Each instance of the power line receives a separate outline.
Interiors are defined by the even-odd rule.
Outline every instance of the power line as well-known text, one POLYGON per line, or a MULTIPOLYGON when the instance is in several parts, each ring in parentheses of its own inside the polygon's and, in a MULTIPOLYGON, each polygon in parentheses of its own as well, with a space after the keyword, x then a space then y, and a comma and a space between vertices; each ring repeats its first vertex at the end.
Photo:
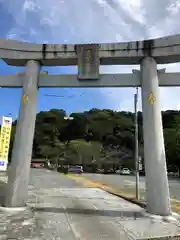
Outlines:
MULTIPOLYGON (((55 97, 60 98, 70 98, 83 97, 87 94, 84 93, 80 93, 82 94, 75 94, 71 95, 67 96, 69 95, 65 95, 51 94, 45 94, 42 96, 49 97, 53 97, 57 98, 55 97)), ((88 98, 90 95, 94 95, 95 94, 89 93, 88 94, 88 98)))

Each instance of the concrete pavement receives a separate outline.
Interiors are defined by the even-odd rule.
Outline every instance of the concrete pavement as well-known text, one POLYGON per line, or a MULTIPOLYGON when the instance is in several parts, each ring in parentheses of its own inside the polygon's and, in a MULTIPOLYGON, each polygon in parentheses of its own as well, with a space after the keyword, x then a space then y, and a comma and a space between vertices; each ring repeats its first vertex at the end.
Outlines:
MULTIPOLYGON (((135 189, 135 176, 128 176, 116 174, 105 175, 103 174, 85 174, 86 177, 91 180, 100 181, 106 184, 116 188, 122 187, 125 188, 130 188, 135 189)), ((175 180, 169 179, 169 183, 170 193, 171 198, 175 199, 178 201, 180 201, 180 180, 175 180)), ((145 197, 145 177, 140 176, 140 183, 139 185, 141 190, 141 194, 145 197)))
POLYGON ((42 169, 32 169, 31 172, 29 188, 29 198, 27 202, 28 207, 22 211, 7 211, 3 208, 0 208, 0 239, 17 239, 21 240, 34 239, 46 239, 77 240, 90 240, 111 239, 115 240, 136 239, 156 239, 160 236, 174 236, 180 233, 180 226, 179 222, 169 222, 156 219, 152 219, 146 216, 143 209, 136 205, 117 197, 107 193, 101 189, 84 187, 83 185, 59 173, 42 169))

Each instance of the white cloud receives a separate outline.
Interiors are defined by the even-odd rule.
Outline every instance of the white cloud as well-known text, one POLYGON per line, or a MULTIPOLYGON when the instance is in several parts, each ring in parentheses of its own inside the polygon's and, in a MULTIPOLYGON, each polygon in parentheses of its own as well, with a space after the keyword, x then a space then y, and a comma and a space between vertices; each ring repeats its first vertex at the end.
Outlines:
MULTIPOLYGON (((16 24, 8 33, 8 38, 18 39, 22 39, 26 41, 47 42, 56 43, 70 43, 93 42, 111 42, 137 40, 160 37, 167 35, 180 33, 179 17, 180 15, 180 0, 102 0, 50 0, 17 0, 12 2, 11 0, 4 0, 4 4, 8 10, 14 17, 16 24)), ((132 110, 133 106, 133 89, 100 89, 101 97, 108 99, 112 108, 127 108, 132 110)), ((180 101, 178 97, 180 94, 180 88, 163 88, 161 91, 161 103, 163 109, 170 108, 179 109, 180 105, 180 101)), ((138 68, 138 66, 110 66, 106 67, 101 67, 101 71, 106 72, 131 72, 133 68, 138 68)), ((157 66, 161 68, 167 67, 167 71, 180 71, 180 64, 170 64, 165 66, 157 66)))
POLYGON ((167 8, 167 11, 172 15, 177 15, 179 13, 180 7, 180 1, 179 0, 175 1, 175 2, 170 4, 167 8))
POLYGON ((30 0, 26 0, 23 5, 23 11, 35 11, 36 7, 35 2, 34 2, 30 0))

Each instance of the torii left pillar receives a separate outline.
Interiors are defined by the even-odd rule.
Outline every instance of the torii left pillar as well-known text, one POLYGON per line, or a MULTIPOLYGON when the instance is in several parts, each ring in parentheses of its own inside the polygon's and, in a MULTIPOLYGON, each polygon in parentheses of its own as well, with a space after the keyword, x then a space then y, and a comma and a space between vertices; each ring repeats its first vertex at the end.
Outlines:
POLYGON ((6 192, 5 207, 24 207, 28 196, 28 188, 30 168, 31 159, 35 125, 36 115, 36 110, 38 94, 38 83, 40 71, 40 66, 38 62, 31 60, 27 62, 24 80, 23 82, 22 97, 20 106, 18 122, 17 123, 14 144, 12 152, 12 160, 10 168, 8 170, 8 182, 6 192))

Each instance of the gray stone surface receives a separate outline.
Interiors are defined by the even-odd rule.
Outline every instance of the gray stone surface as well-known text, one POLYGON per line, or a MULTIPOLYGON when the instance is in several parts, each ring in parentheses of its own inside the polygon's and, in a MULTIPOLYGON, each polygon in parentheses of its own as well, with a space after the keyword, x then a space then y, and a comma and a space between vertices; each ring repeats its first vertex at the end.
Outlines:
MULTIPOLYGON (((45 74, 41 73, 39 79, 38 87, 41 88, 49 88, 54 87, 60 88, 89 87, 132 87, 141 86, 141 80, 139 75, 141 75, 138 73, 124 73, 116 74, 118 73, 112 74, 100 74, 99 79, 98 81, 80 81, 77 79, 77 75, 53 75, 45 74), (58 80, 61 79, 61 81, 58 80)), ((162 87, 176 87, 180 86, 180 82, 179 81, 180 77, 180 73, 178 72, 167 73, 159 72, 158 74, 159 82, 159 86, 162 87)), ((5 74, 7 75, 0 75, 0 87, 11 88, 13 87, 17 88, 21 88, 23 85, 23 79, 24 75, 17 74, 15 75, 9 75, 5 74)))
MULTIPOLYGON (((127 42, 117 43, 109 43, 99 44, 99 56, 102 65, 126 65, 139 64, 142 58, 147 56, 151 56, 155 58, 158 64, 173 63, 180 61, 180 34, 176 35, 148 40, 127 42)), ((68 44, 37 44, 17 41, 15 40, 0 39, 0 58, 4 59, 7 64, 15 66, 24 66, 28 60, 33 60, 40 61, 41 65, 50 66, 68 66, 77 65, 78 45, 68 44)))
POLYGON ((25 201, 27 197, 28 193, 29 173, 30 165, 32 157, 32 150, 34 135, 35 123, 37 110, 36 106, 38 97, 38 84, 40 69, 39 63, 31 60, 27 62, 26 67, 23 84, 21 102, 20 104, 19 115, 17 122, 14 140, 11 159, 11 164, 8 169, 8 174, 7 193, 5 199, 5 206, 10 207, 21 207, 25 205, 25 201))
POLYGON ((170 198, 168 180, 167 175, 166 156, 165 152, 163 131, 161 110, 160 97, 160 92, 158 80, 157 64, 154 58, 150 57, 145 57, 141 62, 141 66, 140 68, 141 72, 142 86, 141 90, 142 104, 143 126, 143 135, 144 158, 146 173, 146 184, 147 208, 149 213, 161 215, 169 215, 171 212, 170 198), (148 94, 152 93, 155 99, 154 103, 152 104, 149 103, 148 94))
POLYGON ((32 169, 31 172, 29 188, 29 198, 27 202, 28 208, 24 211, 19 212, 11 211, 6 211, 0 208, 0 239, 44 239, 49 240, 53 239, 70 240, 80 239, 85 240, 90 240, 111 239, 115 240, 136 239, 148 239, 153 237, 158 237, 162 235, 176 235, 180 232, 178 222, 171 223, 163 222, 159 220, 154 220, 144 216, 143 211, 140 207, 96 188, 84 188, 74 181, 58 173, 41 169, 32 169))
MULTIPOLYGON (((119 189, 125 188, 129 188, 134 189, 134 192, 133 192, 135 195, 135 176, 128 176, 116 174, 110 174, 106 175, 102 174, 93 174, 89 173, 91 174, 84 174, 85 177, 91 180, 103 182, 104 183, 115 188, 121 188, 119 189)), ((176 179, 169 179, 169 184, 170 194, 171 198, 173 198, 180 201, 180 180, 176 179)), ((140 183, 141 197, 146 197, 145 194, 145 177, 141 176, 140 177, 140 183)))

